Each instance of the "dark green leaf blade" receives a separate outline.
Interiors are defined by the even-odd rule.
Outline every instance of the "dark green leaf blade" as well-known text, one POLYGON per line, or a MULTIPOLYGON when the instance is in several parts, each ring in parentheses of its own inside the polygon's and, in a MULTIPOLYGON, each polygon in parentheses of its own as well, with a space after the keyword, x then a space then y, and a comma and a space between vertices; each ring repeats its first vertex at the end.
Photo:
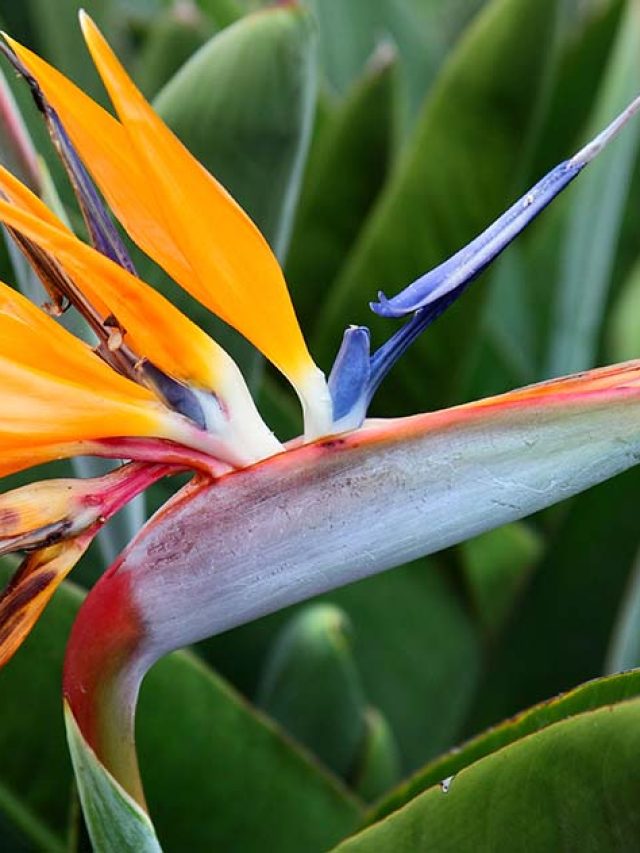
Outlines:
POLYGON ((393 129, 393 105, 397 69, 394 52, 387 46, 373 56, 368 70, 352 89, 343 103, 327 118, 312 149, 286 267, 287 277, 297 311, 303 322, 310 328, 330 286, 356 238, 369 210, 384 182, 390 164, 393 129))
POLYGON ((378 803, 370 813, 368 820, 372 823, 395 811, 412 800, 415 796, 481 759, 513 743, 565 719, 640 696, 640 671, 633 671, 587 682, 571 691, 532 707, 471 739, 460 747, 433 760, 378 803))
POLYGON ((546 853, 551 850, 574 851, 636 851, 640 834, 640 776, 637 771, 637 757, 640 746, 640 700, 636 699, 582 714, 556 724, 487 756, 415 798, 406 807, 335 848, 343 853, 364 853, 370 851, 461 853, 489 853, 505 849, 513 853, 546 853))
MULTIPOLYGON (((189 653, 178 653, 162 661, 150 674, 143 688, 138 728, 142 771, 153 816, 166 853, 187 850, 204 853, 216 847, 226 850, 264 850, 266 838, 279 850, 297 850, 300 838, 308 850, 322 850, 354 828, 361 814, 358 804, 330 777, 280 735, 271 723, 244 703, 227 685, 189 653)), ((65 847, 72 785, 71 768, 63 729, 60 691, 62 662, 67 635, 82 597, 77 587, 66 583, 58 592, 29 639, 0 675, 0 700, 3 710, 3 724, 0 728, 0 808, 10 821, 25 829, 45 849, 61 851, 65 847), (23 821, 18 806, 29 819, 23 821)))

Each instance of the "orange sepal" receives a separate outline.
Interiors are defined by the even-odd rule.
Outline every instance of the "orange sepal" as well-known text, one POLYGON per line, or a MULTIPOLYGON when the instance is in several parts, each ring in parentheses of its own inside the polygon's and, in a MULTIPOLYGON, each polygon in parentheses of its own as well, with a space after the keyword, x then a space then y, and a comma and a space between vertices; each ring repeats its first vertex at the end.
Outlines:
POLYGON ((18 649, 30 632, 43 610, 62 581, 72 569, 87 549, 97 530, 91 529, 76 538, 50 546, 27 556, 5 590, 0 597, 0 667, 4 666, 18 649))
POLYGON ((88 346, 74 337, 21 295, 0 282, 0 475, 6 474, 63 455, 69 455, 78 442, 125 436, 155 437, 179 440, 185 427, 183 419, 166 409, 149 390, 117 374, 92 352, 88 346))
POLYGON ((322 381, 303 340, 279 264, 257 227, 224 189, 189 152, 146 103, 88 16, 80 15, 87 43, 123 123, 118 122, 44 61, 9 38, 9 43, 35 78, 62 121, 73 142, 114 211, 133 239, 191 294, 242 333, 291 380, 310 409, 326 407, 328 399, 312 400, 323 395, 322 381))

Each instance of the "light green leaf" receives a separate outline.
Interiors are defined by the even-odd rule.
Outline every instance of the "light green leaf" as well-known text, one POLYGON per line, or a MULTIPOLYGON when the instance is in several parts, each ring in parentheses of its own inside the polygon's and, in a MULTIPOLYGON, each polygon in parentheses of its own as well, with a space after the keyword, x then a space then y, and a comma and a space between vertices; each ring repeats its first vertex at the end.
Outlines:
POLYGON ((605 664, 605 671, 611 673, 619 672, 634 667, 640 666, 640 555, 638 555, 631 571, 626 589, 621 601, 620 609, 613 632, 605 664))
POLYGON ((485 757, 415 798, 406 807, 335 848, 343 853, 365 853, 392 850, 396 853, 450 853, 492 853, 501 849, 516 853, 546 853, 550 851, 635 851, 640 833, 640 776, 637 771, 637 757, 640 746, 640 700, 636 699, 575 716, 516 742, 485 757))
MULTIPOLYGON (((273 725, 239 698, 226 684, 187 652, 163 660, 150 674, 142 690, 138 735, 141 764, 151 811, 163 847, 167 853, 206 853, 215 848, 231 851, 264 851, 266 839, 280 851, 313 850, 322 851, 354 828, 361 814, 360 807, 333 778, 312 763, 276 730, 273 725)), ((60 852, 66 846, 72 777, 64 732, 61 697, 61 673, 65 642, 83 595, 68 582, 61 587, 25 644, 0 674, 0 705, 3 711, 0 733, 0 811, 45 850, 60 852)))
POLYGON ((288 622, 278 636, 268 655, 257 697, 257 704, 320 758, 329 767, 340 776, 347 777, 354 766, 357 752, 365 736, 365 696, 353 657, 350 640, 351 627, 344 612, 329 604, 316 604, 305 608, 288 622))
POLYGON ((607 333, 608 352, 617 360, 625 361, 634 357, 640 352, 640 262, 636 262, 622 285, 609 317, 607 333))
MULTIPOLYGON (((560 277, 556 290, 552 338, 549 345, 547 374, 553 376, 589 368, 594 363, 625 203, 627 198, 631 174, 640 140, 640 123, 634 122, 600 159, 593 164, 573 192, 563 253, 560 277)), ((619 33, 586 135, 589 139, 637 95, 640 84, 640 8, 636 2, 629 2, 620 24, 619 33)))
POLYGON ((124 853, 128 851, 139 853, 161 853, 161 849, 149 817, 106 770, 84 739, 69 708, 65 706, 65 721, 70 752, 73 763, 85 820, 95 850, 101 853, 124 853))
POLYGON ((560 721, 601 708, 607 707, 640 695, 640 672, 636 671, 588 682, 571 691, 532 707, 486 731, 459 747, 434 759, 407 781, 399 786, 374 807, 368 817, 368 822, 373 823, 402 807, 423 791, 454 775, 483 758, 560 721))
POLYGON ((310 328, 331 284, 357 236, 368 212, 383 184, 390 166, 393 129, 393 111, 397 68, 394 51, 387 45, 373 57, 368 71, 357 83, 343 103, 324 121, 311 153, 286 267, 287 277, 297 313, 310 328))
POLYGON ((472 734, 556 693, 603 674, 611 637, 638 548, 638 521, 636 503, 640 487, 640 470, 633 470, 578 497, 565 507, 561 507, 548 518, 545 534, 546 548, 499 639, 492 649, 485 676, 468 723, 467 734, 472 734))
POLYGON ((409 125, 415 117, 419 105, 447 50, 454 42, 459 32, 481 4, 481 0, 465 0, 443 4, 435 0, 347 0, 309 0, 318 20, 320 34, 322 67, 330 87, 339 93, 345 93, 360 75, 369 56, 381 41, 391 41, 397 46, 402 73, 404 118, 403 124, 409 125))
POLYGON ((494 634, 501 628, 509 613, 514 600, 541 554, 544 546, 542 537, 534 532, 531 527, 521 523, 514 523, 489 532, 468 541, 461 546, 465 575, 481 624, 487 633, 494 634))
POLYGON ((136 82, 147 97, 153 97, 159 90, 204 43, 213 33, 215 28, 206 16, 194 5, 186 5, 176 4, 153 17, 146 32, 144 43, 136 58, 136 82))
POLYGON ((371 706, 365 713, 365 734, 357 767, 352 779, 352 784, 359 795, 368 801, 376 799, 396 783, 400 775, 400 759, 397 745, 392 731, 383 714, 371 706))

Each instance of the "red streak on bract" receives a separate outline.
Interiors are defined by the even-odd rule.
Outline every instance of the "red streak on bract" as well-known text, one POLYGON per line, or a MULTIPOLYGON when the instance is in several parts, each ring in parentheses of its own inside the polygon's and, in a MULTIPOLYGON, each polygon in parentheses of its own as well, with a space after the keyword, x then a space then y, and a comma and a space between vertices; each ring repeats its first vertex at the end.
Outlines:
POLYGON ((142 624, 131 596, 130 573, 118 572, 119 561, 102 577, 87 597, 79 612, 72 629, 65 660, 63 683, 63 692, 84 737, 98 757, 102 758, 102 733, 104 729, 100 714, 109 713, 109 703, 101 701, 108 693, 111 685, 124 664, 130 659, 142 635, 142 624))

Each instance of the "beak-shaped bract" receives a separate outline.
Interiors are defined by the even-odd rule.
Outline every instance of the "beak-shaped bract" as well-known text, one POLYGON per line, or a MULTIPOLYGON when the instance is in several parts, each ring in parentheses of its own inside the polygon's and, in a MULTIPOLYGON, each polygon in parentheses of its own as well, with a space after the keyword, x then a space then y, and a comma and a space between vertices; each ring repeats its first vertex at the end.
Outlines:
POLYGON ((185 289, 253 343, 293 383, 305 407, 309 434, 326 430, 330 422, 329 396, 323 376, 311 359, 298 325, 280 266, 259 230, 219 183, 200 165, 154 112, 132 82, 91 20, 85 14, 80 17, 88 46, 118 114, 116 120, 39 57, 9 38, 9 44, 41 87, 111 207, 134 241, 185 289))

